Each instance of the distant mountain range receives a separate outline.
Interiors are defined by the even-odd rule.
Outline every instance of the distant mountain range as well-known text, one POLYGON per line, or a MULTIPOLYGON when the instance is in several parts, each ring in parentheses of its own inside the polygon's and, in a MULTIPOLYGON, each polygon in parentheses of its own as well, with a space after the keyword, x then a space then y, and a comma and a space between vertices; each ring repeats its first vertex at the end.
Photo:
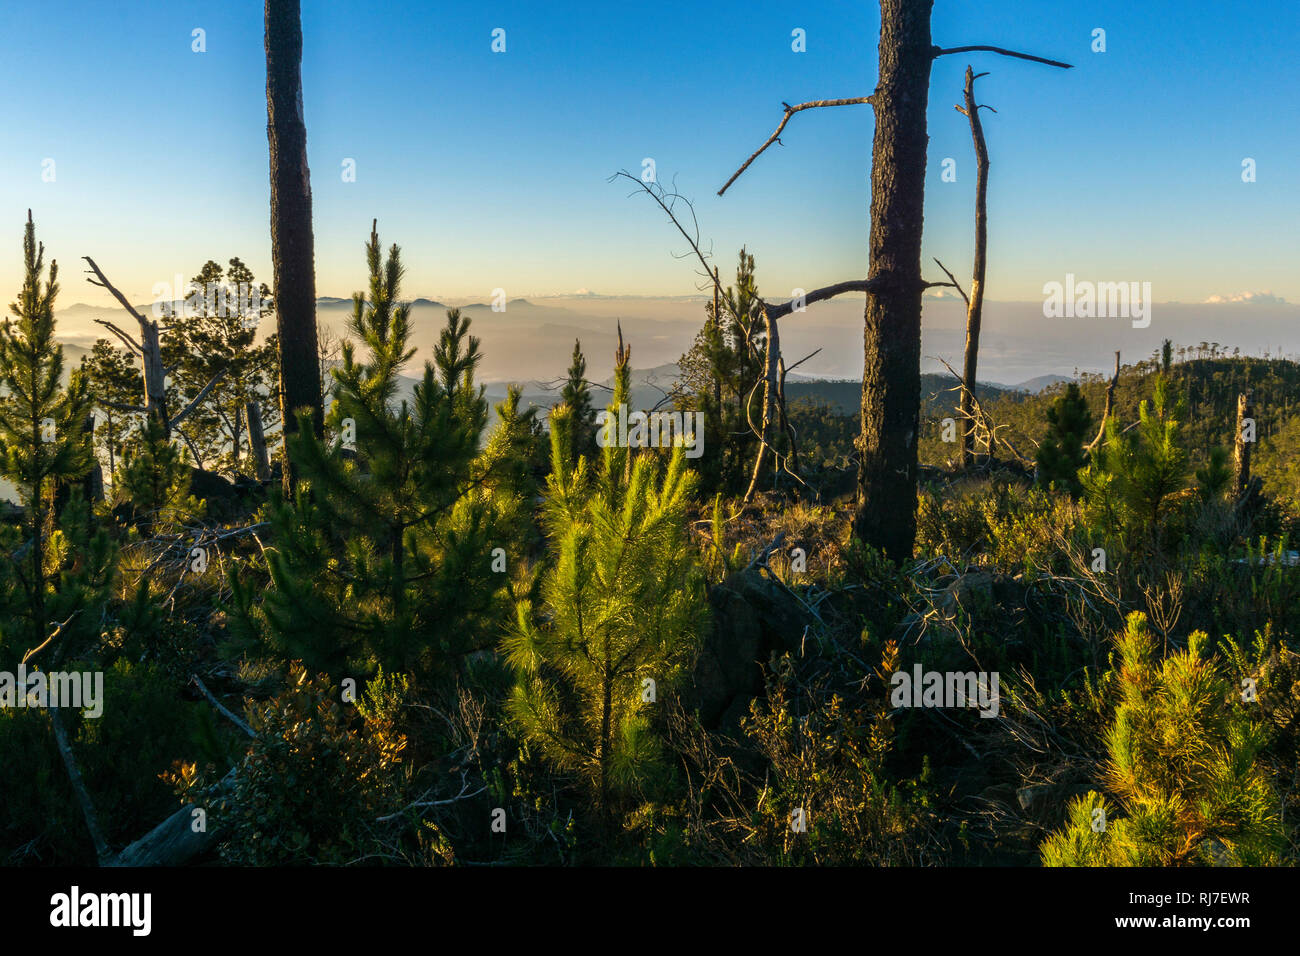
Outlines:
MULTIPOLYGON (((1178 346, 1193 346, 1198 342, 1230 342, 1245 354, 1280 353, 1280 343, 1293 341, 1300 306, 1285 303, 1219 304, 1156 303, 1152 328, 1136 329, 1127 321, 1108 319, 1048 319, 1040 302, 987 302, 979 363, 984 378, 993 383, 1017 383, 1005 387, 1036 392, 1046 384, 1073 377, 1076 371, 1109 373, 1115 349, 1121 349, 1126 363, 1153 355, 1167 336, 1178 346)), ((700 297, 622 297, 578 296, 566 298, 507 298, 505 311, 495 312, 486 300, 458 306, 472 321, 471 332, 481 340, 481 381, 547 382, 564 375, 576 339, 581 342, 592 380, 604 380, 611 372, 620 325, 637 369, 653 369, 676 363, 691 346, 705 318, 700 297)), ((789 380, 860 380, 862 357, 862 296, 846 296, 811 306, 806 313, 782 320, 782 349, 792 362, 809 357, 789 380)), ((922 371, 943 373, 941 358, 959 368, 964 341, 965 313, 961 302, 926 298, 924 305, 922 371)), ((118 306, 75 304, 58 311, 60 339, 87 347, 107 333, 94 319, 131 323, 118 306)), ((418 350, 411 371, 431 357, 451 303, 421 296, 411 303, 412 345, 418 350)), ((352 309, 352 299, 334 296, 318 299, 318 314, 322 326, 343 334, 352 309)))

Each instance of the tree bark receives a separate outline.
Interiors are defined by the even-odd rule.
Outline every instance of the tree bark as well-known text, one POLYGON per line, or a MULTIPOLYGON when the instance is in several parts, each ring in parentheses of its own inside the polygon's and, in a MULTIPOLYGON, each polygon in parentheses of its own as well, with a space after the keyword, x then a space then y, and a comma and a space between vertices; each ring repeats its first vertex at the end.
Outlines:
POLYGON ((785 392, 786 369, 783 359, 778 355, 778 385, 776 401, 779 414, 781 428, 785 434, 789 445, 787 457, 787 470, 794 478, 799 479, 800 475, 800 469, 797 444, 797 436, 788 419, 785 392))
POLYGON ((248 426, 249 440, 254 460, 256 475, 259 481, 265 482, 270 480, 271 474, 269 457, 262 424, 260 406, 257 401, 249 401, 246 406, 246 417, 248 426))
MULTIPOLYGON (((315 435, 323 438, 323 409, 319 383, 311 199, 301 78, 302 36, 299 0, 265 0, 265 48, 267 67, 267 97, 271 192, 271 229, 275 303, 279 344, 280 399, 285 438, 297 431, 296 410, 309 410, 315 435)), ((296 477, 286 440, 285 492, 292 492, 296 477)))
MULTIPOLYGON (((742 500, 742 507, 748 504, 756 490, 770 443, 778 385, 778 366, 780 353, 779 334, 777 330, 777 323, 765 307, 763 313, 766 332, 764 382, 759 444, 749 484, 742 500)), ((773 457, 776 462, 776 451, 772 449, 773 457)))
POLYGON ((881 29, 879 43, 879 83, 872 100, 876 121, 872 153, 869 279, 873 282, 866 301, 859 480, 854 525, 855 538, 881 549, 888 558, 901 563, 911 558, 914 543, 920 389, 921 251, 927 142, 926 112, 932 55, 930 17, 933 0, 881 0, 881 29))
POLYGON ((1239 394, 1237 405, 1236 428, 1234 454, 1235 488, 1237 499, 1245 497, 1251 483, 1251 443, 1246 441, 1243 436, 1243 422, 1254 417, 1253 399, 1251 391, 1239 394))
POLYGON ((963 430, 962 465, 967 468, 974 462, 974 435, 973 402, 977 379, 977 366, 986 266, 987 220, 986 201, 989 166, 988 153, 974 93, 975 74, 969 65, 966 70, 964 92, 965 112, 970 122, 977 163, 975 218, 975 241, 972 285, 969 297, 963 372, 964 389, 961 398, 963 430))

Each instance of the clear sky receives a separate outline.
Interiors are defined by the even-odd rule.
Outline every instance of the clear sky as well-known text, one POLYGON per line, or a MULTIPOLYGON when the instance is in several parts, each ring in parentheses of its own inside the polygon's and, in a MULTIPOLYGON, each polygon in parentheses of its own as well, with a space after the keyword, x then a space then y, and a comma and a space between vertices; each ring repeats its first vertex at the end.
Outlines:
MULTIPOLYGON (((485 298, 498 286, 512 296, 567 293, 674 295, 694 293, 697 281, 679 238, 646 198, 605 180, 619 168, 639 171, 646 156, 690 198, 726 276, 742 242, 756 255, 760 287, 769 297, 865 275, 871 107, 853 106, 804 112, 722 199, 714 193, 780 120, 780 102, 867 95, 875 85, 878 12, 874 2, 513 3, 304 0, 304 85, 314 200, 318 294, 344 296, 363 286, 362 244, 376 216, 382 241, 401 243, 408 267, 406 294, 485 298), (493 53, 491 32, 506 30, 506 53, 493 53), (806 53, 790 49, 795 28, 806 30, 806 53), (342 162, 356 160, 356 182, 342 182, 342 162)), ((979 85, 991 158, 989 297, 1002 300, 1041 300, 1043 283, 1072 272, 1084 279, 1151 281, 1155 301, 1200 302, 1211 296, 1264 290, 1300 302, 1300 110, 1295 55, 1300 39, 1300 6, 1291 0, 1225 4, 1220 0, 936 0, 932 26, 939 45, 996 44, 1073 62, 1070 72, 985 54, 942 57, 932 73, 925 262, 936 255, 965 279, 970 271, 974 163, 967 121, 955 111, 967 62, 992 72, 979 85), (940 181, 945 157, 956 159, 957 183, 940 181), (1257 182, 1242 183, 1242 160, 1256 160, 1257 182), (1106 53, 1092 53, 1092 30, 1106 30, 1106 53)), ((22 221, 31 206, 42 239, 64 269, 62 305, 105 300, 82 280, 80 256, 90 254, 133 300, 149 301, 152 284, 238 254, 269 281, 268 178, 262 4, 256 0, 133 0, 127 3, 3 0, 0 180, 0 283, 6 303, 18 288, 22 221), (191 51, 195 28, 206 30, 206 53, 191 51), (54 182, 41 180, 46 159, 54 159, 54 182)))

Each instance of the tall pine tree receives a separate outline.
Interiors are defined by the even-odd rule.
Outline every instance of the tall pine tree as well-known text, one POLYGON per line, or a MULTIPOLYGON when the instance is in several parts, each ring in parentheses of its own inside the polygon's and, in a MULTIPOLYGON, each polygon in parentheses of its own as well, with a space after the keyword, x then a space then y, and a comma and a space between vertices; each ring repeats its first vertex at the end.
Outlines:
MULTIPOLYGON (((0 568, 0 584, 21 622, 10 634, 36 648, 73 611, 86 611, 93 594, 83 592, 68 576, 74 568, 96 596, 106 589, 109 548, 106 536, 92 536, 85 505, 75 498, 68 528, 76 533, 72 536, 60 530, 54 503, 56 486, 74 482, 89 471, 93 463, 92 441, 84 428, 92 406, 81 370, 73 370, 67 389, 62 388, 63 349, 55 340, 54 302, 59 290, 57 263, 52 261, 45 279, 44 246, 37 242, 30 210, 24 234, 24 282, 17 301, 10 305, 11 316, 0 327, 0 475, 17 486, 22 507, 21 540, 0 540, 0 554, 6 567, 0 568), (78 599, 86 599, 86 606, 76 607, 78 599)), ((93 629, 93 620, 73 624, 75 630, 93 629)))

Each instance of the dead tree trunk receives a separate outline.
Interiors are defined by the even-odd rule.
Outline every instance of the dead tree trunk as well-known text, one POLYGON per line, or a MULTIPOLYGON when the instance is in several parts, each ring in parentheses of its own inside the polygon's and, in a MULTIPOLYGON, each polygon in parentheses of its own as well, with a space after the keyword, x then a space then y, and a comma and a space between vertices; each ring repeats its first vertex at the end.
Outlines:
POLYGON ((82 432, 90 451, 92 464, 90 469, 82 480, 83 495, 86 501, 93 503, 102 501, 104 497, 104 479, 102 466, 94 449, 95 416, 92 410, 83 421, 82 432))
POLYGON ((965 73, 964 106, 957 109, 969 118, 976 157, 977 172, 975 214, 975 242, 972 284, 969 296, 963 371, 964 389, 961 398, 963 425, 962 467, 969 467, 974 461, 974 437, 973 400, 977 379, 977 364, 986 268, 987 218, 986 202, 989 166, 988 153, 974 93, 974 80, 987 74, 975 74, 969 65, 965 73))
MULTIPOLYGON (((282 428, 286 438, 298 431, 297 410, 308 410, 316 437, 323 437, 323 411, 318 368, 318 341, 315 311, 314 255, 311 213, 312 209, 301 79, 302 33, 299 0, 265 0, 265 49, 267 68, 267 98, 271 193, 271 231, 276 315, 279 340, 279 367, 282 428)), ((284 476, 286 490, 291 492, 296 476, 288 457, 290 444, 286 439, 284 476)))
POLYGON ((778 386, 779 338, 776 321, 765 307, 763 313, 766 333, 764 385, 759 438, 760 443, 750 481, 742 501, 742 508, 749 503, 755 491, 767 453, 771 450, 774 456, 776 450, 769 448, 778 386))
POLYGON ((881 29, 879 43, 879 80, 873 99, 876 121, 872 157, 868 280, 874 283, 866 301, 859 474, 853 536, 882 550, 888 558, 900 562, 911 558, 914 540, 920 393, 921 252, 927 136, 926 113, 932 50, 930 27, 932 0, 881 0, 881 29))
POLYGON ((140 338, 139 343, 117 326, 105 320, 94 320, 114 333, 128 350, 141 358, 145 402, 144 406, 121 406, 120 410, 145 413, 162 428, 164 438, 170 438, 171 432, 203 402, 225 374, 225 369, 219 370, 200 390, 185 408, 173 417, 167 407, 165 385, 168 369, 163 365, 158 322, 141 315, 123 294, 110 282, 92 259, 84 256, 94 277, 86 279, 90 284, 106 289, 137 322, 140 338))
MULTIPOLYGON (((897 562, 909 559, 914 545, 920 388, 920 320, 922 291, 929 285, 952 285, 956 283, 925 283, 920 268, 927 136, 926 111, 931 63, 938 56, 983 51, 1069 69, 1066 63, 986 45, 943 48, 931 44, 930 18, 933 0, 880 0, 879 82, 872 96, 784 104, 784 116, 771 136, 718 191, 720 196, 781 134, 793 115, 805 109, 870 103, 877 117, 872 156, 868 278, 827 287, 805 296, 804 305, 850 291, 866 291, 861 434, 857 445, 860 461, 853 537, 882 551, 897 562)), ((774 320, 792 309, 768 312, 774 320)))
POLYGON ((1115 358, 1114 373, 1107 386, 1105 404, 1098 433, 1093 440, 1084 450, 1091 454, 1104 438, 1108 421, 1113 413, 1116 388, 1118 384, 1120 375, 1120 351, 1115 351, 1115 358))
POLYGON ((1251 420, 1253 432, 1254 411, 1252 393, 1248 391, 1238 395, 1234 456, 1236 497, 1240 500, 1245 497, 1251 485, 1251 441, 1246 440, 1245 433, 1247 420, 1251 420))
POLYGON ((797 435, 789 420, 786 403, 785 390, 786 374, 787 370, 783 358, 778 357, 778 380, 777 403, 780 419, 781 427, 786 436, 788 444, 787 463, 787 470, 794 478, 799 479, 800 471, 797 440, 797 435))
POLYGON ((245 412, 247 420, 249 439, 258 480, 264 482, 269 481, 271 477, 270 462, 262 424, 260 406, 257 401, 251 401, 246 404, 245 412))

